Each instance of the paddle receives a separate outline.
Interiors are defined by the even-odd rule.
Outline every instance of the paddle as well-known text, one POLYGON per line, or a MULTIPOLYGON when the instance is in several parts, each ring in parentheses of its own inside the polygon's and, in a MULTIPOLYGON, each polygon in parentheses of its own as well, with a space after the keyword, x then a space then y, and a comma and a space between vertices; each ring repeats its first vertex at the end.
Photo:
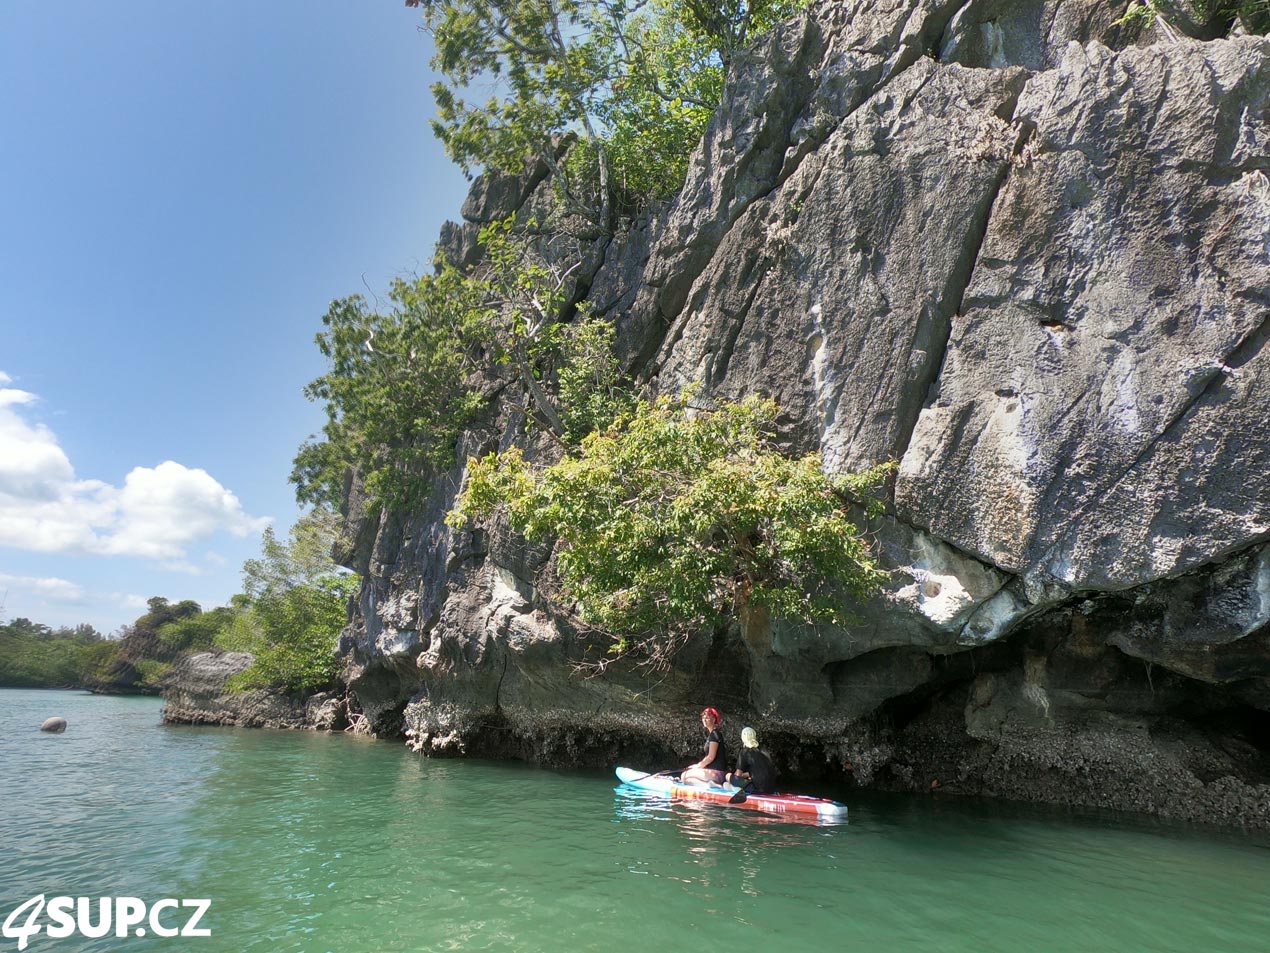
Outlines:
POLYGON ((753 780, 749 781, 729 799, 728 804, 736 805, 745 803, 747 799, 747 791, 753 786, 753 780))
POLYGON ((679 769, 671 769, 662 771, 650 773, 634 778, 625 783, 631 783, 651 777, 662 776, 675 775, 679 774, 679 769))

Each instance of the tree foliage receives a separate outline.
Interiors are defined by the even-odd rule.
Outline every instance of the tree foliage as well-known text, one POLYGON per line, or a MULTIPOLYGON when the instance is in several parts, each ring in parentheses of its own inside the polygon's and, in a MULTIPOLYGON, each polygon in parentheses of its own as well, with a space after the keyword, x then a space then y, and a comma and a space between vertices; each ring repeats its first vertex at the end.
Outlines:
MULTIPOLYGON (((802 6, 805 0, 727 0, 721 3, 662 0, 406 0, 422 11, 424 26, 435 38, 437 134, 463 169, 525 174, 527 163, 545 163, 571 222, 580 215, 593 234, 611 231, 615 207, 631 208, 679 189, 689 155, 720 98, 725 71, 741 46, 802 6)), ((599 384, 585 395, 574 386, 596 377, 594 361, 553 392, 555 372, 567 370, 566 350, 593 359, 597 326, 586 326, 585 307, 566 300, 573 265, 542 248, 562 222, 506 221, 489 224, 480 235, 484 261, 467 269, 439 260, 434 274, 393 283, 385 307, 373 307, 359 294, 332 302, 316 341, 330 367, 305 390, 310 399, 326 403, 324 431, 300 447, 291 476, 302 504, 339 505, 350 471, 362 474, 372 502, 408 509, 430 485, 430 477, 454 462, 455 442, 500 382, 516 380, 530 396, 535 417, 559 437, 577 439, 582 429, 619 411, 599 396, 610 386, 599 384)))
POLYGON ((85 687, 100 691, 131 693, 156 693, 163 676, 180 653, 210 646, 223 619, 216 614, 226 610, 203 613, 198 604, 189 600, 173 603, 163 597, 153 597, 147 601, 147 611, 120 631, 117 638, 105 638, 89 625, 54 630, 26 619, 16 619, 0 628, 0 684, 36 687, 85 687))
POLYGON ((1224 31, 1229 29, 1238 22, 1248 33, 1263 34, 1270 32, 1270 0, 1192 0, 1191 4, 1199 17, 1210 24, 1214 24, 1224 31))
POLYGON ((620 375, 611 354, 612 326, 577 311, 567 326, 559 322, 566 308, 565 289, 574 265, 555 263, 531 228, 508 219, 488 224, 479 235, 486 258, 480 267, 463 272, 444 262, 434 275, 394 285, 392 310, 369 311, 359 299, 334 303, 324 320, 327 329, 317 340, 330 362, 329 370, 307 388, 309 398, 326 400, 328 422, 321 437, 300 448, 292 475, 300 501, 332 507, 339 503, 350 467, 362 473, 371 501, 392 508, 409 508, 429 488, 432 475, 455 462, 456 437, 485 404, 485 395, 514 380, 523 387, 541 424, 561 438, 600 412, 596 405, 580 410, 571 402, 594 404, 594 393, 613 393, 620 375), (601 338, 611 350, 608 356, 597 351, 601 338), (557 389, 556 371, 565 375, 557 389))
POLYGON ((306 388, 308 399, 325 401, 328 419, 321 440, 309 440, 298 453, 292 475, 300 502, 330 507, 340 501, 346 469, 356 466, 369 476, 372 493, 392 502, 408 503, 413 477, 452 457, 455 436, 480 406, 479 395, 466 385, 472 366, 472 350, 484 335, 479 325, 488 313, 473 296, 480 290, 473 281, 448 264, 437 273, 410 282, 397 280, 389 293, 390 308, 372 311, 360 295, 334 301, 323 319, 325 330, 316 337, 319 349, 329 362, 329 370, 306 388))
POLYGON ((340 517, 335 511, 323 507, 317 507, 305 513, 291 526, 286 541, 280 540, 270 526, 262 533, 261 556, 244 561, 242 570, 244 594, 249 602, 281 592, 334 573, 337 568, 331 557, 332 547, 339 533, 340 517))
POLYGON ((76 687, 83 684, 85 673, 98 654, 97 648, 103 646, 109 649, 115 644, 102 641, 102 637, 92 626, 84 625, 57 629, 20 617, 0 625, 0 686, 52 688, 57 687, 76 687))
POLYGON ((589 433, 598 430, 606 430, 635 408, 634 392, 622 373, 620 363, 614 352, 616 331, 612 321, 584 316, 562 332, 558 350, 557 397, 562 423, 561 437, 570 445, 576 445, 589 433))
POLYGON ((585 623, 613 634, 615 652, 632 650, 661 662, 689 632, 711 629, 737 613, 758 606, 781 618, 844 622, 843 592, 864 595, 882 580, 857 519, 878 506, 865 495, 885 477, 886 466, 843 478, 825 475, 816 454, 792 460, 772 445, 776 404, 758 397, 690 413, 686 398, 643 402, 613 427, 588 434, 576 451, 548 467, 533 468, 516 448, 469 463, 469 478, 449 520, 456 527, 505 507, 513 526, 534 540, 557 540, 557 566, 565 597, 585 623))
POLYGON ((116 649, 113 653, 102 652, 84 678, 86 686, 96 691, 109 692, 158 692, 160 676, 180 654, 181 650, 163 635, 164 628, 198 617, 203 611, 197 602, 186 599, 173 604, 167 597, 156 596, 147 600, 147 610, 132 623, 123 627, 116 642, 116 649))
POLYGON ((218 634, 232 625, 236 610, 231 607, 219 607, 208 611, 186 616, 166 622, 158 627, 157 634, 162 642, 177 652, 192 652, 206 650, 213 646, 218 634))
POLYGON ((348 603, 359 587, 356 575, 331 573, 275 591, 255 601, 236 625, 220 640, 223 646, 252 653, 254 660, 248 669, 230 679, 228 686, 232 691, 256 688, 278 688, 290 691, 307 692, 329 687, 335 682, 338 672, 335 650, 338 633, 348 622, 348 603))
POLYGON ((298 519, 283 542, 268 528, 263 535, 261 557, 245 561, 243 569, 243 594, 226 626, 216 634, 218 647, 249 652, 255 657, 252 665, 229 682, 230 689, 277 688, 293 691, 312 691, 332 685, 338 673, 335 651, 338 634, 348 621, 348 603, 360 584, 357 576, 340 570, 329 556, 338 528, 338 516, 325 508, 316 508, 298 519))
POLYGON ((235 596, 228 605, 205 612, 192 599, 175 602, 157 596, 147 600, 147 611, 120 630, 119 638, 105 639, 90 626, 55 630, 22 618, 0 626, 0 686, 88 687, 98 691, 133 693, 158 692, 169 669, 185 654, 216 647, 252 652, 255 663, 229 687, 274 687, 303 692, 332 684, 338 674, 334 652, 337 635, 347 622, 349 600, 358 588, 358 578, 337 568, 329 554, 340 520, 332 511, 318 507, 299 518, 283 542, 270 528, 264 532, 261 555, 244 563, 243 594, 235 596))
POLYGON ((614 195, 629 205, 670 194, 682 184, 686 160, 720 98, 724 74, 739 48, 803 6, 804 0, 726 0, 722 2, 659 0, 407 0, 407 5, 422 8, 425 27, 436 41, 433 68, 444 78, 432 87, 438 110, 433 130, 461 168, 521 173, 529 157, 547 164, 567 205, 602 230, 610 229, 614 195), (576 136, 581 147, 561 163, 560 145, 567 136, 576 136))

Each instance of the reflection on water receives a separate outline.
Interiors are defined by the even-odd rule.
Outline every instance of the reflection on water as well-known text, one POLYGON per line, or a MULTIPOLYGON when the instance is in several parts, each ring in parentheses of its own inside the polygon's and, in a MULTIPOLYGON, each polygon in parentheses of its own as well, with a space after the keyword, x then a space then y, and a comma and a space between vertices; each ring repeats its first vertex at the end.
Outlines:
POLYGON ((646 817, 662 821, 677 821, 689 827, 704 817, 707 825, 722 812, 744 824, 759 825, 773 824, 778 826, 801 825, 816 827, 838 827, 848 824, 847 819, 828 819, 813 815, 790 813, 779 814, 717 803, 669 797, 658 792, 641 790, 628 785, 618 785, 615 789, 615 809, 618 817, 636 820, 646 817))

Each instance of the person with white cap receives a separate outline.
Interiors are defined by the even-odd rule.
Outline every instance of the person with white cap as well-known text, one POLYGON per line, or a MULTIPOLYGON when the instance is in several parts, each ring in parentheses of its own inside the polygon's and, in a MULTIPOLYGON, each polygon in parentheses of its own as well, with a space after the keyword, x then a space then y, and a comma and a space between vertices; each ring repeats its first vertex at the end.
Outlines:
POLYGON ((741 735, 743 747, 737 761, 736 769, 728 776, 728 780, 733 786, 751 791, 757 794, 775 793, 776 772, 768 755, 759 749, 757 734, 753 728, 748 726, 743 728, 741 735))

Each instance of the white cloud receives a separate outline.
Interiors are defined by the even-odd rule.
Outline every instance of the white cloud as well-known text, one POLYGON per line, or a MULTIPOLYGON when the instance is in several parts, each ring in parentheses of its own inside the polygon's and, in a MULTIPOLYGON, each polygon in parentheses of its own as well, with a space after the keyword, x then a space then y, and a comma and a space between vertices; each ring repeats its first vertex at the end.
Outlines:
POLYGON ((119 518, 116 530, 104 541, 100 551, 109 554, 139 555, 162 560, 181 560, 189 544, 223 530, 240 537, 262 532, 270 520, 250 517, 243 510, 239 499, 202 469, 190 469, 172 461, 167 461, 154 468, 137 467, 131 471, 116 496, 119 518))
MULTIPOLYGON (((140 556, 183 571, 196 571, 186 558, 186 548, 223 530, 240 537, 261 532, 271 521, 246 514, 238 498, 203 469, 191 469, 169 459, 155 467, 134 467, 120 488, 99 481, 76 479, 72 465, 49 427, 23 419, 19 409, 28 407, 38 399, 27 391, 0 388, 0 545, 35 551, 140 556)), ((12 378, 0 371, 0 384, 12 383, 12 378)))
POLYGON ((47 500, 56 486, 73 480, 73 468, 51 432, 42 425, 29 425, 21 418, 15 408, 36 402, 35 394, 3 387, 0 391, 0 494, 47 500))
POLYGON ((28 577, 0 573, 0 585, 6 589, 36 595, 53 604, 66 605, 76 605, 84 603, 86 595, 82 587, 77 584, 64 579, 53 577, 28 577))

